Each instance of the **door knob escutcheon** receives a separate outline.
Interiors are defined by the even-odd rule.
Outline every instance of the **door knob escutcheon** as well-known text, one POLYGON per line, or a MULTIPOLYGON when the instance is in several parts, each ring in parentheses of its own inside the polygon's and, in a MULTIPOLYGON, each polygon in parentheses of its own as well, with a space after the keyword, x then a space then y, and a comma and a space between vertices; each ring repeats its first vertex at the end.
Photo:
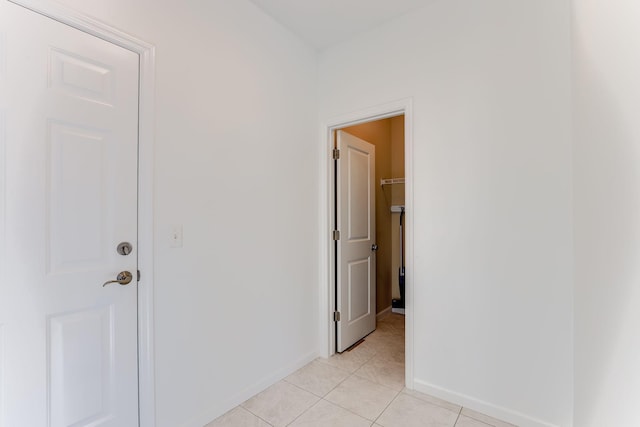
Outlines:
POLYGON ((122 242, 117 246, 117 250, 118 254, 125 256, 129 255, 132 252, 133 248, 130 242, 122 242))

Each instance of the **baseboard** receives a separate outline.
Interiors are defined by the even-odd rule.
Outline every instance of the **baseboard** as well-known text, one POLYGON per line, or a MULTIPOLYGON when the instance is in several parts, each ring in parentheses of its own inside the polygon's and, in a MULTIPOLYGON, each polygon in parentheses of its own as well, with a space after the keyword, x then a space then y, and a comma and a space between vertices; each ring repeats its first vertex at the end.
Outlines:
POLYGON ((386 317, 391 314, 391 311, 392 307, 390 306, 377 313, 376 318, 376 319, 378 322, 382 320, 386 317))
POLYGON ((509 409, 505 408, 465 395, 438 387, 414 378, 414 387, 417 391, 437 397, 464 407, 516 425, 520 427, 560 427, 509 409))
POLYGON ((223 402, 217 403, 213 403, 210 408, 187 422, 181 427, 201 427, 211 422, 220 416, 244 402, 248 399, 261 392, 309 363, 319 357, 318 352, 312 352, 301 358, 297 361, 264 378, 223 402))

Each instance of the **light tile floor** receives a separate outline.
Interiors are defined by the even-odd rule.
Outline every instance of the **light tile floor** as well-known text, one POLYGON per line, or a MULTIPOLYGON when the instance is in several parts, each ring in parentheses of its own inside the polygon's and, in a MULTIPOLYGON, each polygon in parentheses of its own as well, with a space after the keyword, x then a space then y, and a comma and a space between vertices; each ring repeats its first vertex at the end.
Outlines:
POLYGON ((512 425, 428 395, 406 389, 404 385, 404 315, 392 314, 378 322, 376 331, 366 337, 365 341, 350 351, 339 354, 327 359, 319 358, 210 423, 206 427, 436 427, 515 427, 512 425))

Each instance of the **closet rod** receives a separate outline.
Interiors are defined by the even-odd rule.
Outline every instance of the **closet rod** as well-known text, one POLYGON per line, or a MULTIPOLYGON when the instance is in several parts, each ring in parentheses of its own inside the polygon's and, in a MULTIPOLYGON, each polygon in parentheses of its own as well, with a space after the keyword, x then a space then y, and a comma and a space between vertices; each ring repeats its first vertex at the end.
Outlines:
POLYGON ((405 178, 391 178, 389 179, 381 179, 380 184, 382 186, 387 185, 400 184, 404 184, 405 182, 405 178))

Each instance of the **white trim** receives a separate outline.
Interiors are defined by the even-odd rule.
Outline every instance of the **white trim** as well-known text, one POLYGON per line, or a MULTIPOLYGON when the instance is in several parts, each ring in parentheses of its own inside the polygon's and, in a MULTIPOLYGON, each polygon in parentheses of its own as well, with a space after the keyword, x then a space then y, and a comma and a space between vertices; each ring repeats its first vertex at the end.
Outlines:
POLYGON ((155 76, 155 47, 151 46, 140 54, 139 134, 138 207, 138 247, 138 264, 142 273, 138 288, 139 370, 139 399, 140 427, 155 427, 155 370, 154 333, 154 211, 154 174, 155 76))
POLYGON ((413 111, 413 105, 412 100, 408 100, 405 110, 405 203, 405 311, 405 350, 406 354, 405 359, 405 384, 408 389, 414 389, 414 314, 415 310, 414 297, 414 229, 414 166, 413 111))
MULTIPOLYGON (((0 283, 6 283, 7 259, 6 254, 6 175, 6 116, 8 106, 0 103, 0 172, 0 203, 0 283)), ((6 406, 5 399, 6 394, 4 378, 5 364, 4 324, 0 323, 0 427, 5 427, 5 410, 6 406)), ((0 79, 6 79, 5 58, 5 35, 0 33, 0 79)))
MULTIPOLYGON (((524 414, 465 395, 436 386, 420 380, 415 379, 415 390, 447 401, 492 417, 501 420, 514 424, 521 427, 559 427, 559 426, 528 416, 524 414)), ((462 413, 464 414, 464 408, 462 413)))
POLYGON ((290 375, 319 357, 316 352, 312 352, 281 369, 265 377, 222 402, 213 403, 206 411, 199 414, 180 426, 182 427, 201 427, 208 424, 218 417, 232 409, 290 375))
POLYGON ((334 198, 333 179, 333 162, 331 154, 333 147, 332 131, 357 124, 393 117, 405 114, 405 209, 407 214, 405 221, 405 250, 406 270, 405 295, 407 304, 405 322, 405 384, 408 389, 413 389, 413 364, 414 332, 413 321, 414 317, 413 290, 414 267, 413 256, 413 241, 413 110, 411 97, 396 101, 367 108, 328 119, 321 125, 321 145, 320 160, 322 164, 320 170, 320 205, 327 208, 321 210, 319 232, 321 265, 326 267, 320 268, 320 288, 319 292, 320 328, 319 332, 321 355, 326 358, 335 353, 335 328, 332 320, 334 295, 333 279, 335 270, 333 245, 330 244, 333 225, 334 198))
POLYGON ((51 0, 4 0, 23 7, 67 25, 141 55, 151 52, 152 56, 155 48, 154 46, 137 38, 115 28, 101 21, 75 10, 51 0))
POLYGON ((138 284, 138 321, 139 407, 140 427, 155 427, 154 335, 153 278, 154 267, 153 262, 153 190, 155 75, 155 47, 150 44, 76 11, 48 0, 6 0, 16 4, 131 51, 138 54, 140 59, 139 98, 139 125, 138 218, 138 267, 141 272, 141 280, 138 284))
POLYGON ((392 311, 392 306, 388 306, 388 307, 384 309, 376 315, 376 321, 378 322, 382 320, 390 315, 392 311))

